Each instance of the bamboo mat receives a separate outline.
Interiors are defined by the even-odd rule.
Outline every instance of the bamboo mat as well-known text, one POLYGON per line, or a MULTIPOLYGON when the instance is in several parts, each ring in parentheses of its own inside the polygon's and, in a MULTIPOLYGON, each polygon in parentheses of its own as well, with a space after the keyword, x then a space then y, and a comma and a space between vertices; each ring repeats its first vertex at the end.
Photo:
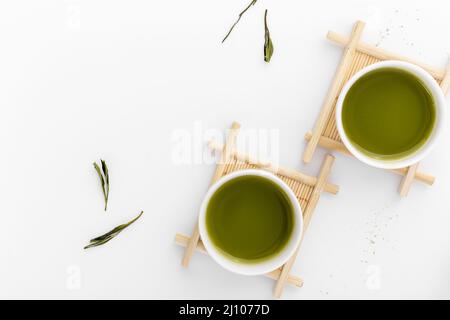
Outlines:
MULTIPOLYGON (((350 153, 342 142, 337 130, 335 118, 335 109, 337 100, 344 85, 355 73, 364 68, 375 63, 386 60, 397 60, 409 62, 418 65, 430 73, 437 81, 446 95, 450 86, 450 62, 445 70, 440 70, 400 55, 388 52, 380 48, 365 43, 360 41, 365 25, 362 21, 357 21, 349 38, 330 31, 327 36, 327 39, 344 47, 344 52, 331 86, 313 130, 306 133, 305 138, 308 142, 307 146, 303 155, 303 161, 307 163, 311 161, 317 146, 319 146, 351 156, 350 153)), ((435 178, 431 175, 418 171, 419 163, 406 168, 390 170, 399 175, 403 176, 399 189, 400 195, 404 197, 408 195, 409 191, 414 180, 420 181, 429 185, 434 184, 435 178)))
MULTIPOLYGON (((254 158, 250 155, 239 153, 235 148, 235 142, 239 132, 240 125, 234 122, 224 145, 214 141, 209 144, 209 147, 216 152, 221 152, 221 157, 212 180, 212 184, 222 177, 232 172, 248 169, 261 169, 274 173, 286 183, 294 192, 301 206, 304 219, 304 232, 308 227, 322 192, 327 192, 333 194, 337 194, 339 190, 338 186, 327 182, 334 160, 334 156, 326 155, 319 173, 317 176, 311 176, 292 169, 280 167, 267 162, 262 162, 254 158)), ((277 298, 281 297, 284 288, 287 283, 298 287, 302 287, 303 283, 302 279, 291 274, 291 269, 296 260, 297 255, 300 248, 300 245, 296 252, 284 266, 265 275, 276 281, 274 295, 277 298)), ((195 251, 207 254, 204 246, 201 241, 197 223, 191 236, 177 233, 175 239, 175 243, 186 248, 182 263, 187 268, 195 251)))

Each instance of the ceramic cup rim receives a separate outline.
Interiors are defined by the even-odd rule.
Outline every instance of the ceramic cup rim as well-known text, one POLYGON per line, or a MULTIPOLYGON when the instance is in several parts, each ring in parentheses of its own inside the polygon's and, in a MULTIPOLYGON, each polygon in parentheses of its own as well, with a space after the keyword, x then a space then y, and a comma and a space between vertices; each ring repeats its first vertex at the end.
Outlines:
POLYGON ((336 111, 335 115, 337 128, 342 141, 351 154, 364 163, 374 167, 386 169, 397 169, 407 167, 419 162, 423 159, 432 151, 441 135, 444 127, 444 122, 446 118, 446 100, 441 88, 433 77, 429 73, 419 66, 407 62, 394 60, 389 60, 376 63, 364 68, 355 74, 344 86, 338 99, 336 106, 336 111), (414 152, 399 159, 387 160, 377 159, 369 156, 358 149, 349 139, 343 127, 342 118, 342 110, 345 99, 349 91, 352 87, 361 77, 370 72, 381 68, 397 68, 411 73, 418 78, 431 93, 435 103, 436 117, 434 127, 430 135, 422 146, 414 152))
POLYGON ((214 261, 227 270, 238 274, 251 276, 265 274, 277 269, 286 263, 293 255, 299 246, 303 233, 303 217, 301 208, 299 202, 291 188, 283 181, 272 173, 258 169, 247 169, 233 172, 221 178, 211 186, 205 196, 201 205, 198 224, 199 228, 200 236, 207 252, 211 256, 214 261), (295 218, 293 231, 290 238, 282 251, 266 260, 260 262, 250 263, 245 263, 234 261, 219 251, 212 242, 208 234, 206 226, 206 211, 211 198, 220 187, 226 183, 241 176, 256 176, 265 178, 271 181, 281 188, 288 198, 292 206, 295 218))

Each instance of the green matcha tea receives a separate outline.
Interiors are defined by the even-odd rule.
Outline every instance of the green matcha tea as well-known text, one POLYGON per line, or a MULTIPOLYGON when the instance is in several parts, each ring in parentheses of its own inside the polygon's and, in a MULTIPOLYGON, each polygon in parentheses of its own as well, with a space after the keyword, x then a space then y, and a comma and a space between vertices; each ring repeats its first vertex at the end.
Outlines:
POLYGON ((206 228, 209 236, 214 246, 225 255, 234 260, 241 263, 254 263, 269 259, 283 250, 290 238, 293 231, 295 220, 294 209, 286 193, 276 184, 270 180, 259 176, 250 175, 235 178, 222 185, 211 198, 206 211, 206 228))
POLYGON ((348 92, 343 104, 342 115, 343 128, 352 144, 368 156, 382 160, 394 160, 402 158, 415 152, 427 141, 433 129, 435 121, 435 104, 432 96, 421 80, 411 73, 397 68, 381 68, 368 73, 356 81, 348 92))

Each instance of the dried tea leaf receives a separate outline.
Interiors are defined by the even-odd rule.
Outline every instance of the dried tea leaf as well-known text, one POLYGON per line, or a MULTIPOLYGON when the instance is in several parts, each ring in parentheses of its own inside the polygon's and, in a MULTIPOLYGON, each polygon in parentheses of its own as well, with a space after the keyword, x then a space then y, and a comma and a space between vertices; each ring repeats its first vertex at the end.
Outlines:
POLYGON ((250 4, 239 14, 238 18, 234 24, 233 24, 228 32, 222 41, 222 43, 224 43, 231 33, 235 27, 239 22, 242 17, 250 8, 256 4, 257 0, 252 0, 250 4))
POLYGON ((267 18, 268 10, 266 9, 264 18, 265 34, 264 53, 264 61, 268 63, 269 63, 272 57, 274 51, 274 47, 270 36, 270 33, 267 22, 267 18))
POLYGON ((87 246, 83 248, 86 249, 84 250, 88 249, 103 245, 105 244, 114 238, 115 237, 109 237, 107 238, 106 238, 100 241, 93 242, 87 246))
POLYGON ((99 246, 104 244, 108 242, 114 238, 122 232, 122 231, 135 222, 143 215, 143 211, 141 211, 141 213, 135 218, 129 222, 125 224, 120 225, 109 232, 103 235, 98 237, 91 240, 90 239, 90 244, 83 249, 87 249, 99 246))
POLYGON ((105 208, 105 212, 107 209, 108 200, 109 196, 109 172, 105 161, 101 159, 101 169, 100 167, 95 161, 93 164, 95 169, 100 179, 102 190, 104 196, 105 208))
POLYGON ((105 161, 101 159, 102 169, 105 178, 105 182, 106 190, 105 188, 106 194, 105 211, 106 211, 108 201, 109 197, 109 188, 110 184, 109 179, 109 171, 105 161))

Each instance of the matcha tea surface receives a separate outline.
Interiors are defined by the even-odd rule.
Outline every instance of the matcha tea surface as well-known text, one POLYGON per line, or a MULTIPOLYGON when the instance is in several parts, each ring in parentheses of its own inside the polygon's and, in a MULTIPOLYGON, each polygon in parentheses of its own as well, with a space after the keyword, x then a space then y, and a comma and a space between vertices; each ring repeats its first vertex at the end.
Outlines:
POLYGON ((294 210, 285 192, 273 182, 265 178, 251 175, 239 177, 229 181, 220 187, 210 200, 206 214, 206 226, 208 234, 212 241, 214 246, 225 255, 233 260, 243 263, 250 263, 259 262, 270 258, 283 250, 291 236, 294 224, 294 210))
POLYGON ((409 72, 395 68, 381 68, 368 73, 356 81, 348 92, 343 104, 342 115, 343 127, 348 137, 354 146, 371 157, 380 159, 393 160, 412 154, 424 144, 432 132, 435 121, 435 104, 432 96, 421 80, 409 72))

